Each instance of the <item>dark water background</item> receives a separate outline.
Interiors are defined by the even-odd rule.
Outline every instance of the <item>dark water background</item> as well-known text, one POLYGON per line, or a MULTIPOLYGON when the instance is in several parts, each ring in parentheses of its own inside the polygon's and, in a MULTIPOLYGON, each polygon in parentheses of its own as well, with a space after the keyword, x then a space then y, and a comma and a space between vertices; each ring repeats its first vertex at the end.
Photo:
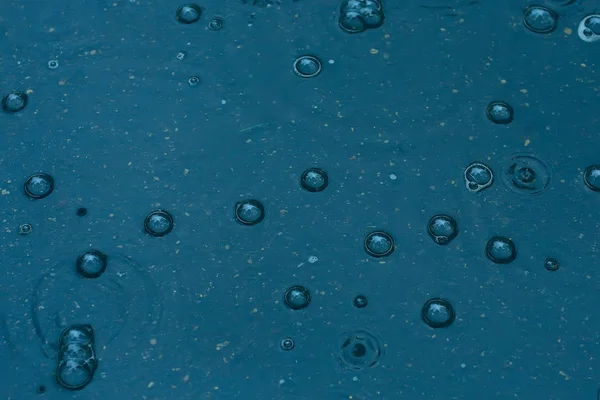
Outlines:
POLYGON ((2 316, 0 352, 0 398, 5 399, 440 399, 595 399, 599 376, 598 241, 600 195, 584 187, 582 173, 588 165, 600 163, 599 43, 585 43, 576 36, 580 19, 600 9, 598 1, 539 1, 559 13, 558 29, 547 35, 532 33, 521 24, 526 1, 442 1, 384 2, 385 21, 382 27, 351 35, 338 28, 338 1, 203 1, 200 21, 186 26, 174 18, 179 3, 164 1, 80 1, 74 2, 6 1, 0 10, 0 91, 28 91, 30 104, 19 114, 2 113, 0 157, 0 312, 2 316), (85 321, 94 325, 99 366, 92 383, 78 393, 60 389, 55 380, 56 341, 62 326, 85 321), (503 184, 502 173, 516 152, 535 156, 547 164, 551 183, 540 196, 522 196, 503 184), (360 329, 374 333, 383 351, 377 366, 359 371, 346 370, 336 360, 340 335, 360 329), (434 330, 421 321, 420 308, 431 297, 446 297, 456 309, 456 320, 450 328, 434 330), (105 252, 110 259, 106 274, 94 282, 81 281, 73 269, 78 255, 92 248, 105 252), (435 245, 425 230, 430 216, 439 213, 453 215, 459 226, 459 236, 447 246, 435 245), (475 195, 465 189, 463 170, 473 160, 488 164, 497 178, 491 187, 475 195), (519 254, 512 264, 496 265, 485 257, 485 242, 494 235, 511 237, 519 254), (398 247, 385 259, 372 258, 362 249, 365 236, 377 228, 392 233, 398 247), (233 220, 234 203, 246 198, 258 198, 267 210, 263 223, 246 227, 233 220), (161 239, 146 235, 141 224, 147 214, 158 207, 168 210, 176 220, 173 231, 161 239), (50 197, 33 201, 22 194, 25 179, 40 170, 53 176, 56 186, 50 197), (318 194, 301 190, 297 179, 308 167, 321 167, 329 174, 329 187, 318 194), (305 310, 291 311, 282 302, 283 291, 295 284, 307 286, 313 300, 305 310), (516 111, 512 124, 496 126, 486 118, 485 107, 493 100, 507 101, 516 111), (305 80, 292 73, 293 60, 308 53, 324 62, 320 76, 305 80), (223 29, 211 32, 206 25, 214 16, 224 19, 223 29), (363 310, 352 306, 354 296, 364 294, 370 302, 363 310), (558 272, 543 269, 547 256, 560 260, 558 272), (295 349, 283 352, 280 341, 293 337, 295 349), (34 227, 30 236, 17 235, 24 222, 34 227), (199 76, 200 85, 188 86, 190 76, 199 76), (48 69, 48 60, 59 60, 58 69, 48 69), (78 207, 87 207, 87 216, 76 216, 78 207))

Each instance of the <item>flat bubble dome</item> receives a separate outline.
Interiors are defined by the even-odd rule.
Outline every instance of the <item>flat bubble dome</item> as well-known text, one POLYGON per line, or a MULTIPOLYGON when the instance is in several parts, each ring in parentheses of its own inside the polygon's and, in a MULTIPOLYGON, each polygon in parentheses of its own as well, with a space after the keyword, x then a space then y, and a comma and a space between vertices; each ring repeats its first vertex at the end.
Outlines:
POLYGON ((78 324, 69 326, 63 330, 60 336, 59 342, 61 346, 67 346, 72 344, 76 344, 80 346, 89 346, 94 344, 94 336, 93 327, 88 324, 78 324))
POLYGON ((465 168, 464 175, 465 182, 467 190, 471 192, 478 192, 487 188, 491 186, 494 180, 494 176, 491 168, 484 164, 479 162, 474 162, 465 168))
POLYGON ((511 239, 505 237, 499 236, 495 236, 488 240, 486 247, 486 255, 489 259, 495 263, 502 264, 506 264, 510 263, 516 259, 517 254, 516 247, 511 239))
POLYGON ((53 192, 54 188, 54 179, 49 175, 45 173, 39 173, 31 176, 26 180, 24 186, 24 190, 26 195, 33 199, 42 199, 48 196, 53 192))
POLYGON ((79 360, 66 360, 58 363, 56 374, 57 382, 64 387, 71 390, 81 390, 92 380, 93 372, 86 363, 79 360))
POLYGON ((385 232, 381 231, 376 231, 369 234, 365 239, 364 243, 364 247, 367 253, 374 257, 379 258, 389 256, 394 250, 394 241, 391 235, 385 232))
POLYGON ((144 221, 144 227, 146 232, 151 235, 157 237, 161 237, 166 235, 171 232, 174 226, 174 222, 173 218, 170 213, 164 210, 155 210, 146 217, 144 221))
POLYGON ((322 68, 322 64, 320 60, 316 57, 311 55, 305 55, 300 57, 295 60, 293 65, 294 71, 298 76, 305 78, 311 78, 317 76, 321 72, 322 68))
POLYGON ((79 256, 76 263, 77 271, 80 275, 86 278, 90 279, 94 279, 100 277, 105 271, 107 267, 107 256, 103 253, 97 250, 91 250, 86 252, 79 256))
POLYGON ((287 306, 293 310, 299 310, 307 307, 310 303, 311 298, 309 291, 305 287, 297 285, 287 289, 284 295, 284 300, 287 306))
POLYGON ((191 3, 189 4, 183 5, 178 8, 176 12, 176 18, 180 23, 187 24, 191 24, 197 22, 200 18, 202 11, 200 7, 196 4, 191 3))
POLYGON ((235 211, 235 216, 238 221, 245 225, 254 225, 260 223, 264 218, 265 214, 265 210, 263 205, 257 200, 251 199, 242 201, 236 204, 235 211))
POLYGON ((595 192, 600 192, 600 165, 591 165, 586 168, 583 174, 584 183, 589 189, 595 192))
POLYGON ((2 100, 2 106, 3 110, 10 113, 14 113, 18 112, 22 110, 27 106, 28 102, 28 97, 26 93, 17 91, 12 91, 4 96, 2 100))
POLYGON ((353 332, 343 334, 339 337, 336 357, 339 363, 347 369, 357 371, 377 366, 382 352, 381 341, 376 336, 369 332, 364 330, 358 330, 353 332))
POLYGON ((321 169, 317 168, 309 168, 302 173, 300 180, 301 186, 306 190, 310 192, 320 192, 326 189, 328 185, 328 176, 326 172, 321 169))
POLYGON ((446 300, 438 298, 427 300, 422 309, 421 315, 424 322, 432 328, 444 328, 449 326, 455 321, 455 312, 453 306, 446 300))
POLYGON ((533 32, 543 34, 551 33, 556 29, 558 22, 558 14, 551 9, 541 6, 534 5, 526 8, 523 13, 523 23, 526 28, 533 32))
POLYGON ((488 106, 486 110, 486 114, 489 120, 496 124, 508 124, 512 122, 514 118, 514 109, 508 103, 501 101, 492 101, 488 106))

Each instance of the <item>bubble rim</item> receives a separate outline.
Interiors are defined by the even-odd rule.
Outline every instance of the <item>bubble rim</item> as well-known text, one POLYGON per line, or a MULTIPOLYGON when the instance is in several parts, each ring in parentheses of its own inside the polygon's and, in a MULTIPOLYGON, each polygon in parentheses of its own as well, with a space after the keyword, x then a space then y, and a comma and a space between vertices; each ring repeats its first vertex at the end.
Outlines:
POLYGON ((495 235, 490 238, 487 242, 485 248, 485 254, 487 258, 491 261, 496 264, 504 264, 504 265, 512 263, 516 259, 517 255, 517 251, 516 246, 513 240, 508 237, 495 235), (492 243, 496 240, 506 242, 512 250, 512 256, 504 260, 501 260, 494 257, 489 253, 489 249, 492 243))
POLYGON ((83 278, 90 279, 95 279, 101 276, 106 270, 108 262, 108 256, 104 253, 99 250, 95 249, 90 250, 86 251, 78 256, 76 262, 76 270, 83 278), (101 268, 97 272, 93 273, 89 273, 82 268, 84 257, 88 254, 92 254, 98 257, 102 263, 101 268))
POLYGON ((458 236, 458 225, 456 221, 452 216, 445 214, 436 214, 430 218, 427 224, 428 235, 432 238, 435 243, 441 246, 447 245, 454 239, 458 236), (432 223, 436 219, 442 219, 448 222, 452 225, 454 229, 454 233, 449 236, 438 236, 434 234, 431 227, 432 223), (445 238, 444 242, 439 241, 440 238, 445 238))
POLYGON ((174 227, 174 220, 172 215, 167 211, 163 209, 158 209, 151 212, 145 217, 143 226, 145 231, 150 235, 154 237, 163 237, 170 233, 174 227), (160 215, 166 218, 169 223, 169 227, 163 232, 155 232, 151 230, 149 226, 150 220, 154 215, 160 215))
POLYGON ((184 4, 178 7, 176 11, 176 20, 180 23, 185 25, 189 25, 195 23, 199 21, 202 15, 202 8, 198 5, 194 3, 187 3, 189 4, 184 4), (184 7, 188 7, 192 8, 198 13, 198 17, 192 21, 188 21, 181 18, 180 14, 184 7))
POLYGON ((305 170, 301 175, 300 180, 300 184, 302 188, 311 193, 315 193, 323 191, 328 187, 329 181, 328 175, 322 168, 313 167, 305 170), (322 185, 316 188, 308 185, 305 183, 305 179, 309 173, 314 172, 322 176, 324 181, 322 185))
POLYGON ((311 299, 310 291, 305 287, 301 285, 295 285, 290 287, 285 291, 284 296, 284 302, 288 308, 294 311, 298 311, 306 308, 310 305, 311 299), (293 290, 297 290, 302 291, 306 298, 306 302, 303 305, 299 306, 292 305, 288 298, 293 290))
POLYGON ((17 113, 25 109, 28 104, 29 100, 27 93, 20 91, 16 91, 14 90, 9 92, 3 97, 2 102, 2 108, 5 112, 10 113, 12 114, 17 113), (8 97, 11 95, 15 95, 20 97, 23 101, 23 105, 17 109, 9 109, 8 106, 8 97))
POLYGON ((559 17, 558 13, 548 7, 543 6, 539 5, 530 5, 525 7, 522 14, 522 20, 523 26, 533 33, 542 34, 549 34, 553 32, 557 29, 559 17), (535 29, 527 22, 525 17, 528 11, 533 9, 537 9, 545 11, 552 15, 554 19, 555 23, 550 27, 544 30, 535 29))
POLYGON ((321 73, 322 69, 322 63, 319 58, 313 55, 303 55, 298 57, 294 60, 293 67, 294 73, 299 76, 306 79, 313 78, 317 76, 321 73), (311 60, 315 62, 318 66, 317 71, 311 74, 304 74, 298 70, 298 65, 301 61, 306 59, 311 60))
POLYGON ((386 257, 390 255, 394 252, 395 248, 395 242, 391 234, 381 230, 377 230, 370 233, 365 237, 364 242, 364 248, 367 253, 372 256, 376 258, 381 258, 386 257), (374 253, 368 246, 368 242, 374 235, 378 235, 386 237, 390 242, 390 248, 386 252, 382 253, 374 253))
POLYGON ((45 198, 52 194, 54 190, 55 186, 54 178, 50 175, 41 171, 40 173, 36 173, 29 176, 26 180, 24 184, 24 192, 29 198, 37 200, 45 198), (27 187, 30 182, 36 177, 43 178, 49 182, 49 189, 46 193, 39 195, 32 193, 27 187))
POLYGON ((249 226, 255 225, 263 221, 265 217, 265 209, 262 203, 255 199, 246 199, 236 203, 235 208, 234 214, 237 221, 244 225, 249 226), (260 216, 254 221, 248 221, 243 219, 239 214, 241 207, 245 204, 249 204, 254 206, 258 208, 260 212, 260 216))
POLYGON ((456 317, 456 313, 454 308, 452 304, 447 300, 439 297, 429 299, 425 302, 421 310, 421 317, 424 323, 434 329, 446 328, 450 326, 454 323, 456 317), (437 322, 430 320, 427 316, 427 312, 432 304, 442 305, 447 309, 449 314, 449 318, 443 322, 437 322))

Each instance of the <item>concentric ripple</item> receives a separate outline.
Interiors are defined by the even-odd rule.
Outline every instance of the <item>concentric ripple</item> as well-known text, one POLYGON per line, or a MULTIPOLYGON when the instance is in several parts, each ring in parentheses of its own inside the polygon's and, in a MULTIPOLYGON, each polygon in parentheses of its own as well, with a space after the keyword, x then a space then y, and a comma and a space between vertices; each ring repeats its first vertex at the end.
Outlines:
POLYGON ((508 189, 517 194, 525 196, 536 196, 541 194, 546 191, 550 184, 552 176, 552 171, 549 164, 531 154, 522 153, 511 156, 503 167, 501 176, 501 180, 508 189))

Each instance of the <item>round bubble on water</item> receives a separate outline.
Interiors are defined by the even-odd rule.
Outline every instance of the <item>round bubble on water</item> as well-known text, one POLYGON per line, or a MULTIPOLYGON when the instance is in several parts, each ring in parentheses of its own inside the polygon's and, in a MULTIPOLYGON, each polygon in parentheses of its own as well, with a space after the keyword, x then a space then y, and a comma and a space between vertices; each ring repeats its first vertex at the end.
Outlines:
POLYGON ((595 42, 600 40, 600 32, 598 32, 600 23, 600 14, 593 14, 587 16, 581 20, 578 26, 578 35, 580 39, 586 42, 591 43, 595 42))
POLYGON ((478 162, 472 162, 464 171, 464 177, 467 190, 471 192, 478 192, 483 190, 491 186, 493 182, 494 176, 492 170, 486 165, 482 163, 478 162))
POLYGON ((54 188, 54 179, 50 175, 43 173, 39 173, 31 176, 27 179, 24 185, 24 190, 26 195, 33 199, 42 199, 48 196, 53 192, 54 188))
POLYGON ((551 9, 541 6, 528 6, 523 13, 523 22, 526 28, 527 28, 533 32, 546 34, 555 31, 558 21, 558 14, 551 9))
POLYGON ((306 78, 311 78, 316 76, 320 73, 322 69, 322 65, 321 61, 317 58, 313 56, 309 55, 305 55, 298 58, 294 61, 293 69, 296 74, 301 77, 306 78))
POLYGON ((322 191, 326 189, 328 185, 328 175, 322 170, 318 168, 309 168, 303 172, 300 179, 301 187, 310 192, 318 192, 322 191))
POLYGON ((294 341, 290 338, 286 338, 281 341, 281 348, 286 351, 292 350, 294 347, 295 346, 294 341))
POLYGON ((354 298, 353 303, 356 308, 365 308, 368 304, 368 299, 363 295, 358 295, 354 298))
POLYGON ((553 258, 547 258, 544 263, 544 268, 549 271, 555 271, 559 269, 559 264, 557 260, 553 258))
POLYGON ((585 169, 583 176, 584 182, 586 186, 590 189, 595 192, 600 192, 600 165, 591 165, 585 169))
POLYGON ((495 263, 502 264, 506 264, 510 263, 516 259, 517 253, 516 248, 512 240, 508 238, 500 236, 496 236, 491 238, 488 242, 486 246, 486 254, 489 259, 495 263))
POLYGON ((23 93, 24 92, 13 91, 4 96, 2 100, 2 106, 3 110, 10 113, 14 113, 18 112, 22 110, 27 106, 28 102, 28 98, 27 94, 23 93))
POLYGON ((366 7, 359 10, 362 17, 362 20, 366 28, 376 28, 382 25, 383 21, 383 15, 380 11, 370 8, 366 7))
POLYGON ((341 335, 338 342, 337 361, 344 367, 348 369, 357 371, 376 366, 382 353, 380 341, 377 337, 369 332, 362 330, 356 331, 341 335))
POLYGON ((446 300, 438 298, 431 299, 426 302, 422 309, 421 314, 423 321, 432 328, 442 328, 450 326, 455 321, 455 312, 452 305, 446 300))
POLYGON ((305 287, 297 285, 290 288, 285 292, 284 296, 284 300, 286 305, 293 310, 299 310, 307 307, 310 303, 311 298, 309 291, 305 287))
POLYGON ((61 346, 65 346, 71 344, 76 344, 80 346, 90 346, 94 344, 94 334, 92 326, 88 324, 81 324, 77 325, 72 325, 64 329, 61 333, 60 337, 59 342, 61 346))
POLYGON ((394 241, 391 235, 385 232, 381 231, 377 231, 371 233, 365 238, 364 247, 367 253, 374 257, 378 258, 388 256, 394 251, 394 241))
POLYGON ((265 213, 264 206, 257 200, 252 199, 246 200, 240 202, 236 205, 235 212, 236 219, 240 222, 245 225, 254 225, 260 223, 264 218, 265 213))
POLYGON ((91 250, 86 252, 79 256, 76 263, 77 271, 80 275, 86 278, 91 279, 97 278, 101 276, 106 269, 107 265, 107 256, 103 253, 97 250, 91 250))
POLYGON ((364 20, 361 14, 358 11, 350 10, 341 14, 339 18, 339 26, 345 31, 349 33, 358 33, 363 32, 366 28, 364 20))
POLYGON ((75 360, 67 360, 60 362, 57 368, 56 377, 59 384, 67 389, 76 390, 81 390, 91 381, 93 373, 85 363, 75 360))
POLYGON ((365 7, 365 1, 363 0, 347 0, 342 2, 341 9, 341 14, 343 14, 350 11, 354 11, 358 12, 361 8, 365 7))
POLYGON ((59 359, 66 360, 79 360, 85 362, 96 357, 93 348, 87 345, 72 344, 63 345, 59 353, 59 359))
POLYGON ((489 120, 496 124, 508 124, 512 122, 514 118, 514 111, 512 107, 508 103, 501 101, 492 101, 488 106, 486 110, 486 114, 489 120))
POLYGON ((157 237, 161 237, 166 235, 171 232, 174 226, 174 222, 173 218, 170 213, 164 210, 155 210, 146 217, 144 221, 144 227, 146 232, 151 235, 157 237))
POLYGON ((213 31, 216 31, 221 30, 224 24, 224 20, 220 18, 215 18, 211 20, 210 20, 208 24, 208 28, 213 31))
POLYGON ((441 245, 445 245, 451 242, 458 234, 458 229, 456 221, 451 216, 445 215, 439 214, 441 215, 436 215, 431 218, 428 223, 428 233, 437 244, 441 245))
POLYGON ((191 24, 197 22, 200 18, 202 11, 198 5, 194 4, 187 4, 179 7, 176 12, 176 19, 180 22, 184 24, 191 24))
POLYGON ((591 15, 584 19, 584 24, 586 28, 590 29, 593 34, 596 35, 600 35, 600 15, 591 15))

